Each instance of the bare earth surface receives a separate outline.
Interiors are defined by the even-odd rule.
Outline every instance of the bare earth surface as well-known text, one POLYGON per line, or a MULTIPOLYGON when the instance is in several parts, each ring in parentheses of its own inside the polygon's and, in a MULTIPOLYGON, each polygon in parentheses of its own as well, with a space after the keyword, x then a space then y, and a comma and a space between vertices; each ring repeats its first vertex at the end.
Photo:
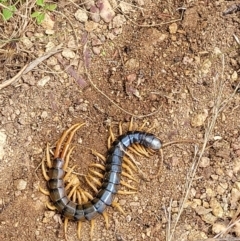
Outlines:
MULTIPOLYGON (((145 121, 147 128, 154 127, 151 131, 165 143, 177 140, 191 140, 190 143, 182 143, 169 145, 163 148, 164 160, 162 164, 160 176, 149 181, 140 178, 136 172, 135 177, 139 180, 137 184, 126 178, 124 180, 139 188, 135 195, 117 195, 116 199, 126 212, 125 216, 112 207, 107 208, 111 227, 106 229, 103 217, 97 217, 93 240, 124 241, 150 240, 157 241, 169 240, 176 241, 193 241, 216 237, 221 232, 230 240, 240 240, 240 223, 224 232, 230 221, 238 219, 240 192, 240 90, 234 96, 234 89, 239 82, 240 57, 239 53, 240 25, 240 11, 223 16, 223 12, 238 1, 167 1, 139 0, 137 1, 109 1, 108 17, 90 16, 87 4, 83 4, 78 1, 58 1, 56 11, 50 13, 47 22, 40 26, 30 19, 22 32, 17 32, 21 25, 16 21, 19 15, 7 23, 1 22, 0 84, 15 76, 25 65, 35 60, 53 47, 60 45, 60 51, 43 61, 14 83, 5 87, 0 90, 0 240, 39 240, 43 241, 64 240, 77 241, 77 223, 69 222, 67 234, 64 236, 62 219, 57 212, 49 210, 46 206, 49 197, 39 192, 39 186, 46 188, 46 183, 41 170, 41 163, 45 158, 46 145, 49 141, 53 147, 64 130, 77 122, 86 122, 85 126, 78 131, 71 144, 76 146, 70 161, 70 166, 77 165, 75 172, 86 175, 89 165, 99 161, 91 153, 91 148, 106 155, 109 124, 113 125, 114 133, 118 135, 117 125, 120 121, 127 123, 133 114, 136 131, 145 121), (173 228, 185 194, 186 182, 192 179, 192 184, 181 215, 173 232, 173 228), (194 157, 197 161, 203 147, 204 139, 208 141, 197 170, 193 177, 191 173, 194 157), (205 139, 210 123, 214 123, 211 134, 205 139), (171 223, 171 230, 167 234, 167 227, 171 223)), ((147 158, 138 157, 133 154, 142 172, 149 176, 153 175, 157 172, 161 159, 157 154, 147 158)), ((90 240, 90 223, 86 222, 82 226, 82 241, 90 240)), ((95 8, 102 9, 98 2, 95 8)), ((88 189, 87 185, 83 182, 82 187, 88 189)))

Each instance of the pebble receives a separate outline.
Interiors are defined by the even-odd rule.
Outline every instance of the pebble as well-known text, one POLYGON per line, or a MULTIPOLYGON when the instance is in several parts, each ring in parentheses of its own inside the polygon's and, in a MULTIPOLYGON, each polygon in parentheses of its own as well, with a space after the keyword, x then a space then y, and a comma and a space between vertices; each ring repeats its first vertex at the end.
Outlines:
POLYGON ((126 221, 129 222, 132 220, 132 217, 129 215, 126 216, 126 221))
POLYGON ((41 118, 44 119, 48 117, 48 115, 47 111, 43 111, 41 115, 41 118))
POLYGON ((192 127, 199 127, 203 125, 208 116, 208 110, 206 109, 205 108, 202 112, 197 114, 192 117, 191 122, 192 127))
POLYGON ((199 215, 205 215, 211 212, 213 210, 211 209, 202 207, 204 206, 199 206, 195 208, 196 213, 199 215))
POLYGON ((64 49, 62 52, 63 57, 70 59, 74 58, 75 56, 75 52, 69 49, 64 49))
POLYGON ((233 231, 237 237, 240 237, 240 224, 238 223, 236 223, 233 229, 233 231))
POLYGON ((85 24, 85 29, 87 32, 91 32, 96 29, 99 25, 99 24, 92 21, 87 21, 85 24))
POLYGON ((173 23, 169 25, 169 31, 171 34, 175 34, 177 31, 178 27, 176 23, 173 23))
POLYGON ((210 207, 212 208, 212 212, 214 215, 215 216, 221 218, 223 217, 223 207, 222 209, 221 204, 216 200, 218 199, 212 198, 210 201, 210 207))
POLYGON ((38 81, 37 85, 43 87, 50 81, 50 76, 44 76, 43 78, 38 81))
POLYGON ((15 186, 17 190, 21 191, 25 189, 26 189, 27 183, 28 182, 23 179, 20 179, 15 181, 15 186))
POLYGON ((209 59, 206 59, 202 65, 201 70, 201 71, 204 76, 208 74, 211 69, 212 63, 209 59))
POLYGON ((29 38, 25 37, 23 37, 22 41, 24 45, 27 49, 30 49, 33 45, 33 44, 30 40, 29 38))
POLYGON ((4 130, 2 130, 4 129, 0 130, 0 160, 3 159, 4 153, 5 155, 4 148, 5 144, 6 146, 7 135, 6 135, 4 130))
POLYGON ((212 224, 216 222, 217 219, 218 218, 211 213, 208 213, 206 214, 201 216, 203 221, 204 221, 209 224, 212 224))
POLYGON ((210 164, 210 158, 206 157, 202 157, 202 158, 199 164, 199 167, 203 167, 204 168, 209 166, 210 164))
POLYGON ((231 77, 232 80, 235 81, 238 79, 238 73, 235 71, 234 71, 231 77))
POLYGON ((136 59, 132 58, 126 61, 128 62, 125 63, 125 67, 130 70, 135 70, 133 69, 139 68, 139 61, 136 59))
POLYGON ((100 16, 104 21, 108 23, 112 20, 115 15, 115 13, 110 4, 108 0, 99 0, 98 3, 98 4, 100 11, 100 16))
POLYGON ((52 19, 48 13, 45 13, 45 16, 43 22, 42 20, 41 26, 45 29, 52 30, 54 27, 54 23, 55 23, 52 19))
POLYGON ((225 231, 227 227, 225 223, 221 222, 222 223, 218 222, 216 223, 214 223, 212 227, 212 232, 216 234, 221 233, 219 232, 224 232, 225 231))
POLYGON ((87 22, 88 18, 88 17, 87 13, 83 10, 82 9, 78 9, 75 13, 74 15, 77 20, 84 23, 85 22, 87 22))

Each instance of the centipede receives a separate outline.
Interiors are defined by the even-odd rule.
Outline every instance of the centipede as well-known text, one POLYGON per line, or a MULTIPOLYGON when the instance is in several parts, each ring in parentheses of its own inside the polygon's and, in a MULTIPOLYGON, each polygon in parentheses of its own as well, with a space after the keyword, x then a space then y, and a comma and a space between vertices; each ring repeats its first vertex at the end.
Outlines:
POLYGON ((130 129, 124 134, 121 133, 116 139, 113 135, 111 130, 108 145, 108 149, 106 157, 95 152, 93 153, 101 158, 104 162, 104 165, 96 163, 90 166, 101 169, 102 173, 92 170, 90 174, 85 177, 86 181, 96 194, 93 196, 89 193, 83 190, 80 183, 72 173, 74 168, 68 168, 69 160, 74 147, 69 148, 75 132, 82 127, 85 123, 79 123, 72 126, 64 132, 58 141, 51 161, 49 150, 49 146, 47 146, 46 159, 48 170, 47 172, 44 162, 42 162, 42 171, 47 183, 48 192, 40 188, 43 193, 49 196, 52 204, 48 204, 49 209, 56 209, 64 219, 64 232, 67 232, 68 219, 78 222, 77 235, 80 240, 81 236, 81 228, 82 222, 91 221, 91 229, 90 236, 92 241, 93 235, 94 223, 97 216, 103 216, 107 227, 109 227, 108 217, 106 211, 109 206, 118 208, 118 210, 124 213, 121 207, 114 199, 116 194, 129 194, 136 193, 135 188, 120 179, 122 175, 131 178, 132 172, 128 166, 131 165, 126 157, 127 149, 134 147, 139 150, 139 153, 146 153, 141 147, 151 151, 152 154, 160 150, 162 146, 160 139, 153 134, 142 131, 134 131, 130 129), (122 184, 133 190, 128 192, 119 190, 122 184), (96 177, 96 176, 102 181, 100 182, 96 177), (123 170, 124 167, 127 171, 123 170), (72 177, 69 181, 70 176, 72 177))

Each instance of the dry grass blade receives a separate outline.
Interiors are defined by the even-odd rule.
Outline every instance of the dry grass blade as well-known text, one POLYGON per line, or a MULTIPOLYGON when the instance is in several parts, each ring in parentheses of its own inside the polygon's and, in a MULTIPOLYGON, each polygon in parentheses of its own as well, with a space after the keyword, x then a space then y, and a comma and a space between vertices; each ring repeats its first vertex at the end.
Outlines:
MULTIPOLYGON (((206 149, 207 144, 209 140, 214 128, 218 117, 220 112, 225 108, 227 103, 229 103, 230 99, 224 100, 222 100, 222 96, 224 87, 224 74, 225 64, 224 55, 222 55, 222 70, 221 77, 217 76, 213 79, 214 83, 214 105, 212 110, 212 114, 205 130, 204 139, 201 149, 199 151, 197 145, 196 147, 192 165, 187 176, 184 197, 180 205, 180 207, 176 220, 171 229, 171 223, 170 216, 168 222, 169 222, 166 233, 166 239, 167 241, 171 241, 175 240, 174 238, 174 234, 179 221, 183 211, 184 205, 186 202, 189 196, 190 190, 197 171, 200 160, 201 160, 206 149)), ((233 96, 232 94, 231 99, 233 96)))
POLYGON ((60 52, 62 49, 61 45, 58 45, 58 46, 54 48, 38 58, 26 65, 21 69, 17 75, 10 79, 5 81, 1 84, 0 85, 0 90, 7 86, 12 84, 19 80, 20 79, 22 75, 27 73, 37 66, 39 64, 48 58, 56 53, 60 52))

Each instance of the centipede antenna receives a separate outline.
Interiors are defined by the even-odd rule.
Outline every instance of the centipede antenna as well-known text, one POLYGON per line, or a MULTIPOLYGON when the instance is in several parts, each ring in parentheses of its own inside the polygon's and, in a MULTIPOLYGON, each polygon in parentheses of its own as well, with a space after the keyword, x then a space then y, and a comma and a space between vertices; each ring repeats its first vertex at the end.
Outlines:
POLYGON ((55 158, 59 157, 60 149, 62 145, 62 144, 69 132, 75 128, 75 127, 79 125, 79 123, 78 123, 74 125, 70 127, 70 128, 65 131, 64 132, 60 139, 58 140, 54 154, 54 158, 55 158))
POLYGON ((109 219, 107 213, 108 212, 103 212, 102 214, 104 218, 106 225, 107 230, 109 227, 109 219))
POLYGON ((69 137, 66 142, 60 156, 61 159, 64 159, 67 151, 69 147, 71 141, 73 137, 77 130, 83 126, 84 125, 86 124, 84 123, 80 124, 76 124, 78 125, 73 129, 70 128, 71 130, 69 137))
POLYGON ((81 238, 81 234, 82 222, 79 221, 77 227, 77 236, 80 241, 81 238))

